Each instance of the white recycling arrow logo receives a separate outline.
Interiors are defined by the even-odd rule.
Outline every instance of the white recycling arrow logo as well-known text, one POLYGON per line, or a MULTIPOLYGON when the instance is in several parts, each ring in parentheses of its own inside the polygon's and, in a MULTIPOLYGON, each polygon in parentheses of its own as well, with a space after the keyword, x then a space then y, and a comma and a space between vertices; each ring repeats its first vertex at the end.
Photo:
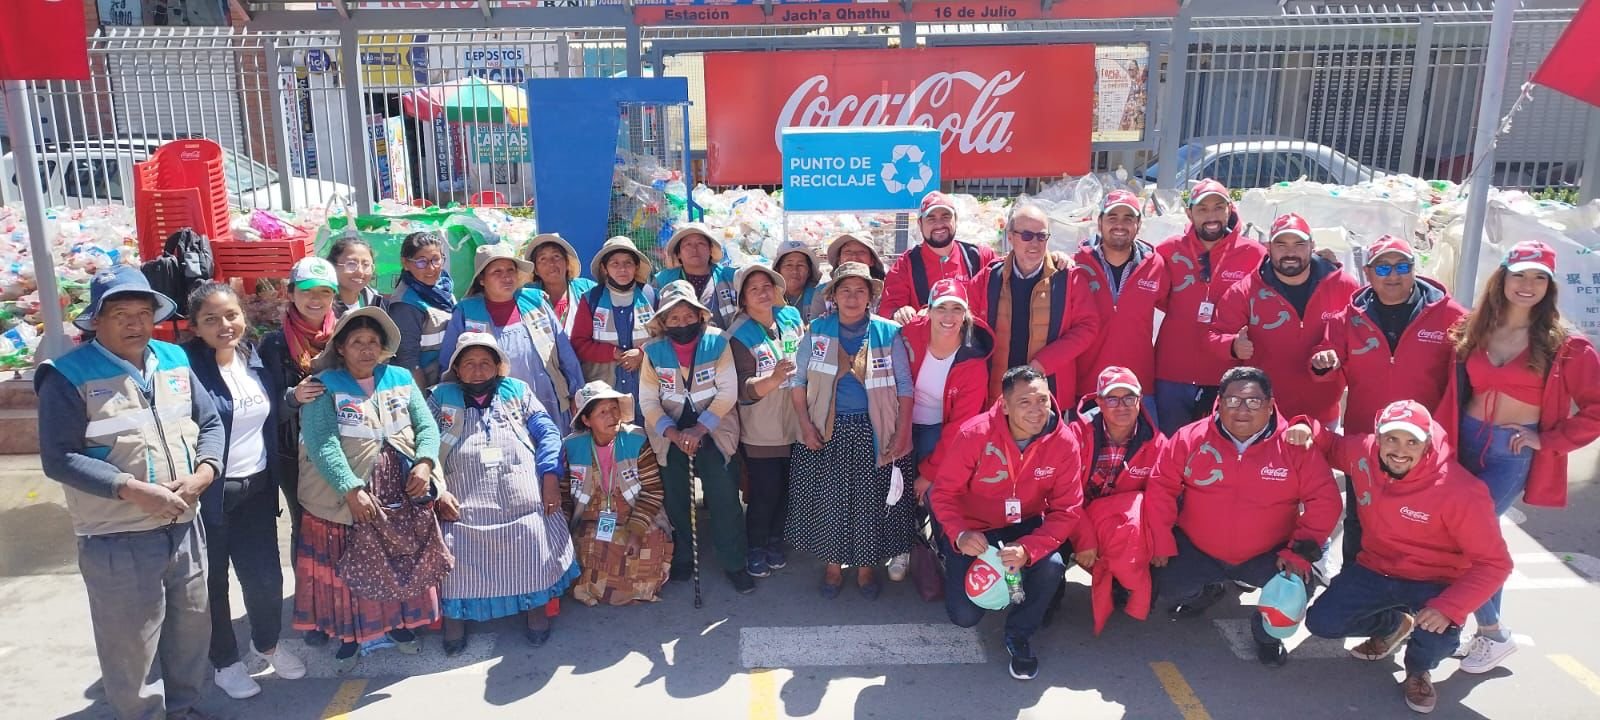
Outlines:
POLYGON ((886 190, 892 193, 904 191, 914 195, 920 193, 929 186, 933 179, 933 172, 930 166, 922 161, 925 153, 919 146, 909 144, 895 146, 892 151, 890 162, 884 163, 880 174, 886 190), (897 163, 905 159, 916 164, 917 176, 903 182, 898 177, 897 163))

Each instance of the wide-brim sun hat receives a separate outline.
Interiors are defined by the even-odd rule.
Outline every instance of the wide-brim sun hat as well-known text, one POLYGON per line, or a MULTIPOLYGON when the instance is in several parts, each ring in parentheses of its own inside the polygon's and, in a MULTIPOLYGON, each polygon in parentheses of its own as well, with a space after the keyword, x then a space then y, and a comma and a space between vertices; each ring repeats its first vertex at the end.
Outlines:
POLYGON ((532 263, 517 256, 510 244, 502 242, 488 245, 480 245, 475 252, 473 273, 468 282, 469 287, 478 284, 479 279, 486 268, 494 262, 500 260, 508 260, 514 263, 520 272, 533 274, 535 269, 532 263))
POLYGON ((875 300, 882 296, 883 288, 883 281, 873 278, 868 267, 860 262, 846 262, 833 270, 826 292, 826 299, 832 302, 836 289, 841 281, 850 278, 859 278, 868 282, 872 299, 875 300))
POLYGON ((177 313, 177 305, 172 299, 152 288, 147 279, 139 270, 127 265, 118 265, 112 269, 98 274, 92 279, 90 290, 91 302, 73 321, 74 326, 86 331, 93 331, 93 320, 98 314, 107 300, 130 295, 142 295, 153 299, 156 303, 154 323, 162 323, 177 313))
POLYGON ((876 266, 883 267, 882 259, 877 249, 869 236, 852 232, 846 232, 834 238, 829 244, 827 250, 827 256, 830 267, 837 268, 840 264, 840 257, 843 247, 850 242, 858 242, 868 249, 872 256, 876 266))
POLYGON ((677 268, 681 264, 676 257, 679 245, 683 239, 693 235, 701 235, 705 237, 710 245, 710 264, 715 265, 723 261, 724 255, 723 249, 710 227, 701 223, 687 223, 678 227, 669 238, 663 249, 663 263, 668 268, 677 268))
POLYGON ((617 391, 605 381, 592 381, 581 387, 576 394, 576 401, 570 425, 573 431, 582 431, 588 429, 583 417, 594 403, 608 399, 616 399, 619 403, 619 416, 626 422, 635 416, 635 401, 631 395, 617 391))
POLYGON ((687 280, 676 280, 661 288, 657 309, 654 315, 646 325, 647 330, 653 335, 660 335, 664 333, 666 319, 672 307, 678 304, 688 304, 699 310, 705 322, 710 322, 714 316, 695 294, 693 287, 687 280))
POLYGON ((801 253, 807 261, 809 272, 807 283, 808 287, 815 287, 821 281, 821 270, 816 257, 809 244, 801 240, 785 240, 777 249, 772 265, 774 269, 781 267, 783 261, 789 254, 801 253))
POLYGON ((739 298, 743 298, 746 280, 753 274, 763 274, 768 276, 774 286, 774 295, 773 308, 786 306, 784 295, 785 281, 781 274, 770 266, 763 263, 751 263, 738 270, 735 275, 734 288, 739 298))
POLYGON ((653 272, 653 264, 649 258, 639 250, 633 240, 626 236, 616 236, 609 239, 603 244, 595 255, 591 263, 591 270, 596 281, 603 283, 606 278, 605 269, 605 261, 613 252, 627 252, 634 257, 638 266, 635 275, 635 282, 646 283, 653 272))
POLYGON ((397 352, 400 341, 400 331, 392 319, 383 308, 375 306, 368 306, 351 310, 339 318, 330 335, 330 340, 315 360, 314 365, 317 369, 329 369, 337 366, 333 363, 343 362, 338 350, 340 336, 350 324, 359 318, 370 318, 376 321, 383 330, 384 338, 384 349, 379 359, 380 363, 389 361, 397 352))
POLYGON ((569 280, 580 277, 582 270, 582 264, 576 251, 571 244, 558 234, 554 233, 541 233, 533 238, 527 246, 526 258, 530 263, 534 262, 536 254, 541 247, 548 245, 555 245, 562 249, 567 261, 569 280))
POLYGON ((501 377, 509 374, 509 365, 507 357, 499 346, 494 336, 486 332, 464 332, 458 336, 456 345, 448 362, 445 366, 445 371, 442 377, 443 381, 456 381, 456 377, 454 368, 459 360, 469 348, 479 347, 490 350, 496 358, 497 372, 501 377))

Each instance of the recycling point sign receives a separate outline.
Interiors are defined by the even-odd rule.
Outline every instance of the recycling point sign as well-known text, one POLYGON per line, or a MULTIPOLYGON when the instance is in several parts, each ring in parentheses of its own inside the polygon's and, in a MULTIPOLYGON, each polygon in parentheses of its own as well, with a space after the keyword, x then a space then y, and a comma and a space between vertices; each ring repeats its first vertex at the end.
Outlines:
POLYGON ((790 212, 888 211, 917 210, 924 195, 940 187, 940 131, 922 127, 882 127, 878 128, 786 128, 781 131, 784 210, 790 212))

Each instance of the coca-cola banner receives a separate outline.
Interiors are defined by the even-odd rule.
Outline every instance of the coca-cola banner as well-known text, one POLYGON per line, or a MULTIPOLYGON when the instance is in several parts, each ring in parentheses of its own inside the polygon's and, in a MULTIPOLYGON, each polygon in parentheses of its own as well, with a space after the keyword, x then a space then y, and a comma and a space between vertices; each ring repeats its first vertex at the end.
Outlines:
POLYGON ((943 179, 1051 176, 1089 171, 1091 130, 1094 119, 1095 50, 1093 45, 1056 45, 829 51, 711 53, 705 56, 708 180, 715 184, 778 184, 781 178, 780 129, 784 127, 821 127, 919 125, 941 130, 943 179))

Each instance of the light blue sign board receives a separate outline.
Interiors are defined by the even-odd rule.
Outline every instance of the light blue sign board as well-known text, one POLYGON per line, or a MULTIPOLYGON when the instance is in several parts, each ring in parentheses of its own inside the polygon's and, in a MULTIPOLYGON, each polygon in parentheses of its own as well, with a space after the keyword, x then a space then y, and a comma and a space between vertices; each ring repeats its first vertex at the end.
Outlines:
POLYGON ((875 128, 785 128, 781 134, 784 210, 795 212, 894 211, 917 209, 924 195, 940 186, 940 133, 936 129, 920 127, 883 127, 875 128))

